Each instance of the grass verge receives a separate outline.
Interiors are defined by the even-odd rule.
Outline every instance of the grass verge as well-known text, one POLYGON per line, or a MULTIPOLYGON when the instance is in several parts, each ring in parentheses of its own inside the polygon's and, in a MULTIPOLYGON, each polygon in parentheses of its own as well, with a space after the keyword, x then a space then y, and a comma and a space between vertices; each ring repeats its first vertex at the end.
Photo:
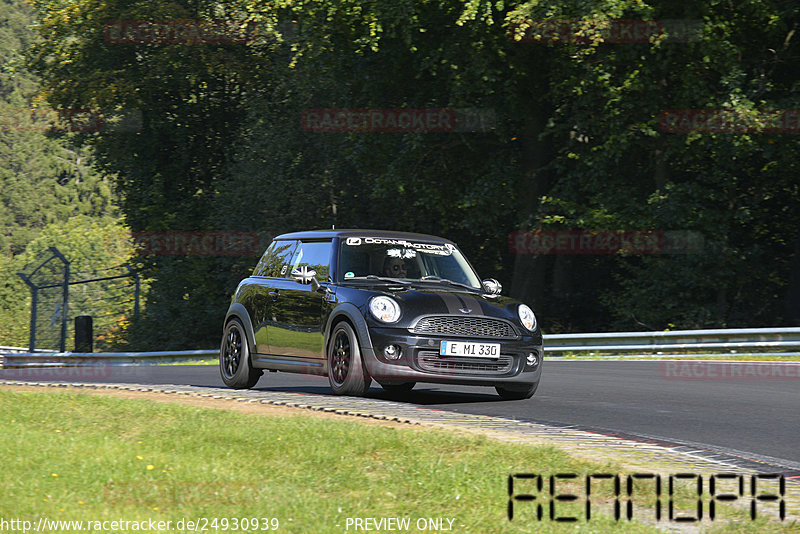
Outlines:
MULTIPOLYGON (((582 520, 571 524, 547 521, 547 505, 541 522, 530 513, 536 503, 518 502, 515 521, 507 520, 508 476, 515 473, 625 473, 618 465, 583 462, 554 447, 498 443, 489 439, 433 430, 364 424, 356 421, 304 416, 272 417, 143 400, 120 399, 75 392, 25 392, 0 388, 0 450, 5 451, 0 487, 0 518, 36 521, 41 517, 62 521, 172 521, 166 532, 181 532, 178 521, 205 519, 208 532, 256 532, 275 525, 260 519, 277 519, 278 532, 317 533, 356 531, 354 519, 408 518, 411 528, 394 532, 516 533, 521 532, 656 532, 654 527, 624 520, 619 522, 593 515, 589 522, 582 513, 585 503, 558 503, 560 515, 578 515, 582 520), (233 518, 259 518, 259 528, 233 528, 233 518)), ((792 532, 796 525, 747 520, 745 514, 734 510, 731 521, 715 526, 722 531, 749 532, 792 532)), ((601 495, 596 507, 609 510, 609 500, 601 495)), ((385 528, 358 529, 362 532, 391 531, 385 528)), ((142 531, 132 528, 118 528, 117 532, 142 531)), ((663 521, 658 526, 675 527, 663 521)), ((536 495, 543 501, 547 492, 536 495)))

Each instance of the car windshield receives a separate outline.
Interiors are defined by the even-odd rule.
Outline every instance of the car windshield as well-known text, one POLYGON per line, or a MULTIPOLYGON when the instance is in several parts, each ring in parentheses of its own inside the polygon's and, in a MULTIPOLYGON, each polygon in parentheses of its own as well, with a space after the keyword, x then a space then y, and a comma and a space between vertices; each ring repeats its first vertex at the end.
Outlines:
POLYGON ((338 277, 340 282, 344 281, 371 278, 384 278, 413 281, 425 281, 460 284, 473 289, 480 289, 481 285, 478 277, 460 251, 450 243, 371 237, 348 237, 341 240, 339 259, 338 277))

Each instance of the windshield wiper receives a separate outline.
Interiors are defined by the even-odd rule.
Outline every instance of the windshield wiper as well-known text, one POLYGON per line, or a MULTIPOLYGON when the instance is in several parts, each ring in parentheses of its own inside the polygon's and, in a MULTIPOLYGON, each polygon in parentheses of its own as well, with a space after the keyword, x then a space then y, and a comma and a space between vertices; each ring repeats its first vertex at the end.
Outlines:
POLYGON ((474 291, 479 291, 481 290, 472 286, 436 276, 426 276, 419 281, 427 282, 427 281, 443 283, 460 287, 474 291))
POLYGON ((368 275, 363 277, 351 277, 344 280, 344 282, 355 280, 359 281, 362 280, 372 281, 376 281, 393 284, 399 284, 405 286, 409 286, 412 284, 410 282, 394 278, 386 277, 381 277, 374 275, 368 275))

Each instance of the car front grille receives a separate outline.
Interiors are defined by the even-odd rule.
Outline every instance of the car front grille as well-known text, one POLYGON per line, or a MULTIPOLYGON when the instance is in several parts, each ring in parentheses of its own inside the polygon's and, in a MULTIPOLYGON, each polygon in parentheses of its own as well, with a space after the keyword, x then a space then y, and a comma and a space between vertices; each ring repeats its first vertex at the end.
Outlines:
POLYGON ((502 375, 506 374, 511 370, 513 363, 513 358, 508 355, 502 355, 497 359, 484 359, 449 357, 441 357, 435 352, 421 351, 417 358, 417 363, 420 369, 425 371, 443 374, 459 374, 502 375))
POLYGON ((504 320, 476 317, 440 316, 431 316, 420 319, 413 327, 409 329, 412 333, 480 338, 505 339, 516 339, 518 336, 513 326, 504 320))

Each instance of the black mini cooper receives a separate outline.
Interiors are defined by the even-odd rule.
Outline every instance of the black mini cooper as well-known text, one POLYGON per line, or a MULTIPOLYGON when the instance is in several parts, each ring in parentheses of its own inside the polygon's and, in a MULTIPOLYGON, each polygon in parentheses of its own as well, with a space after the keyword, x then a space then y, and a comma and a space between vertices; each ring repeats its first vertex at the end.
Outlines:
POLYGON ((454 242, 430 235, 368 230, 323 230, 285 234, 275 238, 249 277, 239 284, 226 315, 220 353, 220 369, 223 382, 231 388, 253 388, 264 370, 327 375, 334 394, 363 395, 374 379, 388 391, 408 391, 418 382, 492 386, 505 399, 531 398, 540 383, 543 353, 542 336, 533 311, 527 305, 500 295, 500 284, 491 278, 482 282, 454 242))

